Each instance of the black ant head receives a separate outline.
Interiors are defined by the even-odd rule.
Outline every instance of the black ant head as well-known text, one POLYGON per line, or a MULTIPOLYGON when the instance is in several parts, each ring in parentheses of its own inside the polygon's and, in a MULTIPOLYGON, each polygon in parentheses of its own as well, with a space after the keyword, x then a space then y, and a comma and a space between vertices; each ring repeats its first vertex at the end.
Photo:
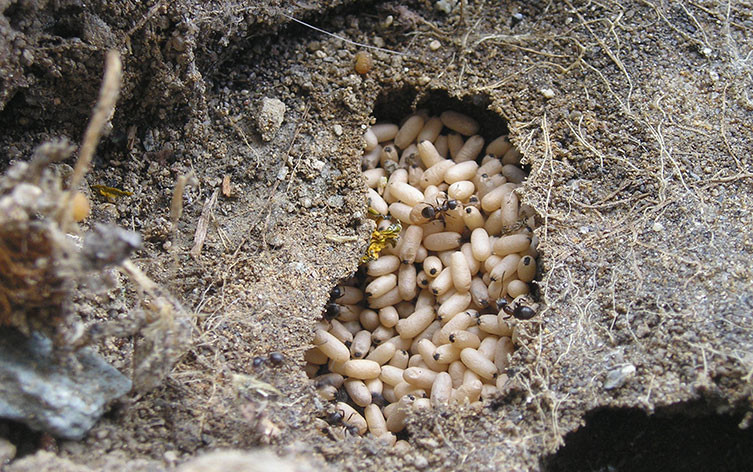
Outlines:
POLYGON ((324 315, 324 316, 327 320, 331 320, 335 318, 339 315, 340 310, 340 306, 338 304, 334 303, 327 303, 326 308, 324 315))
POLYGON ((451 199, 446 202, 447 207, 449 210, 453 210, 457 208, 458 204, 458 201, 454 199, 451 199))
POLYGON ((335 299, 339 298, 343 295, 343 291, 341 287, 339 286, 335 286, 332 290, 330 295, 331 299, 335 299))
POLYGON ((338 410, 332 413, 330 413, 327 417, 327 421, 331 424, 336 424, 340 423, 343 419, 345 414, 341 411, 343 410, 338 410))
POLYGON ((509 304, 505 298, 500 298, 496 300, 496 306, 498 310, 504 310, 506 313, 511 314, 508 310, 509 304))

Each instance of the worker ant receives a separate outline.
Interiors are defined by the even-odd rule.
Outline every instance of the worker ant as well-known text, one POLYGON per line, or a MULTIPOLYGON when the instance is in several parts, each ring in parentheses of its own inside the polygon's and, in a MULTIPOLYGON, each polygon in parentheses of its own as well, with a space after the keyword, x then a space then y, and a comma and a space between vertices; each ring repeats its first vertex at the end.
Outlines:
POLYGON ((513 317, 519 320, 528 320, 532 318, 537 314, 533 307, 527 305, 516 299, 513 303, 508 303, 505 298, 497 299, 497 307, 505 312, 509 316, 505 318, 513 317))
POLYGON ((457 209, 460 204, 456 199, 445 199, 440 202, 438 198, 434 204, 426 203, 421 203, 415 206, 411 212, 410 218, 413 224, 420 224, 431 221, 438 220, 444 221, 446 212, 457 209))
POLYGON ((326 422, 331 426, 341 426, 343 432, 353 436, 359 435, 359 427, 356 425, 348 422, 353 414, 351 414, 346 420, 345 416, 345 412, 341 409, 339 409, 327 415, 326 422))

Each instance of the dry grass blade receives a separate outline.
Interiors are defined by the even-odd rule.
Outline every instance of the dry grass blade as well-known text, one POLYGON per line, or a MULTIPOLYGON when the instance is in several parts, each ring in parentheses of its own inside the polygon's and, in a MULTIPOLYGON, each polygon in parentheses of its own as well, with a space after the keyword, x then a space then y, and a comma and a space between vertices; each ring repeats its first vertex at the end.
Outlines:
POLYGON ((118 51, 109 51, 106 58, 104 78, 100 90, 99 96, 90 121, 85 132, 83 140, 70 182, 69 191, 63 199, 60 215, 58 219, 63 229, 67 228, 72 216, 68 210, 70 200, 73 194, 80 184, 88 169, 101 136, 105 125, 112 116, 120 90, 122 75, 122 65, 118 51))

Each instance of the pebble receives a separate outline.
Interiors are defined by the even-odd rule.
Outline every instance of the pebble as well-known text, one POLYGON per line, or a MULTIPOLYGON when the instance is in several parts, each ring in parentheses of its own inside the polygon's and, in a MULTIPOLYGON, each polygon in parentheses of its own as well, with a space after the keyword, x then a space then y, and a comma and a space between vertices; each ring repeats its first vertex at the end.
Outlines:
POLYGON ((430 42, 429 47, 432 51, 436 51, 437 50, 441 47, 441 43, 437 40, 434 40, 430 42))
POLYGON ((16 453, 16 446, 9 441, 3 438, 0 438, 0 469, 6 464, 7 464, 15 457, 16 453))
POLYGON ((285 179, 288 173, 288 167, 284 165, 283 165, 278 172, 276 178, 281 181, 285 179))
POLYGON ((257 125, 259 133, 264 141, 271 141, 274 137, 282 124, 286 110, 286 106, 280 99, 263 97, 257 117, 257 125))
POLYGON ((166 462, 173 464, 177 462, 178 458, 178 454, 177 452, 173 450, 169 450, 164 453, 163 456, 166 462))
POLYGON ((636 373, 636 366, 629 364, 615 369, 608 372, 604 383, 604 390, 610 390, 620 388, 636 373))
POLYGON ((415 459, 414 460, 414 466, 419 469, 425 469, 429 464, 428 460, 423 456, 421 455, 416 455, 415 459))
POLYGON ((555 92, 553 89, 549 88, 541 88, 540 92, 546 99, 550 99, 554 97, 555 96, 555 92))
POLYGON ((454 10, 457 5, 457 0, 440 0, 435 3, 435 8, 441 12, 446 14, 450 14, 454 10))
POLYGON ((334 134, 337 136, 342 136, 343 132, 343 129, 341 125, 337 124, 333 126, 333 128, 334 134))

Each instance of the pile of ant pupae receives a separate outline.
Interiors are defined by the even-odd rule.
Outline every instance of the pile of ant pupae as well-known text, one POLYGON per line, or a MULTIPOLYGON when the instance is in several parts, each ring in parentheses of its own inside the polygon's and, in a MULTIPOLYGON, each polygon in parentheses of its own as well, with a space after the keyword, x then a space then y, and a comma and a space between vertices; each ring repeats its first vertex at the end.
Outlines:
POLYGON ((365 131, 366 146, 362 161, 369 198, 369 209, 378 224, 359 273, 334 288, 324 316, 316 331, 312 348, 305 353, 306 370, 323 398, 337 402, 334 413, 327 418, 328 427, 336 423, 352 434, 369 434, 394 445, 410 411, 455 404, 477 406, 500 390, 508 379, 505 373, 514 349, 515 322, 535 317, 535 305, 530 298, 531 283, 536 276, 537 238, 533 231, 536 225, 532 208, 520 204, 516 191, 527 175, 520 163, 521 154, 503 134, 487 144, 475 119, 450 110, 434 116, 420 110, 399 124, 379 123, 365 131))

